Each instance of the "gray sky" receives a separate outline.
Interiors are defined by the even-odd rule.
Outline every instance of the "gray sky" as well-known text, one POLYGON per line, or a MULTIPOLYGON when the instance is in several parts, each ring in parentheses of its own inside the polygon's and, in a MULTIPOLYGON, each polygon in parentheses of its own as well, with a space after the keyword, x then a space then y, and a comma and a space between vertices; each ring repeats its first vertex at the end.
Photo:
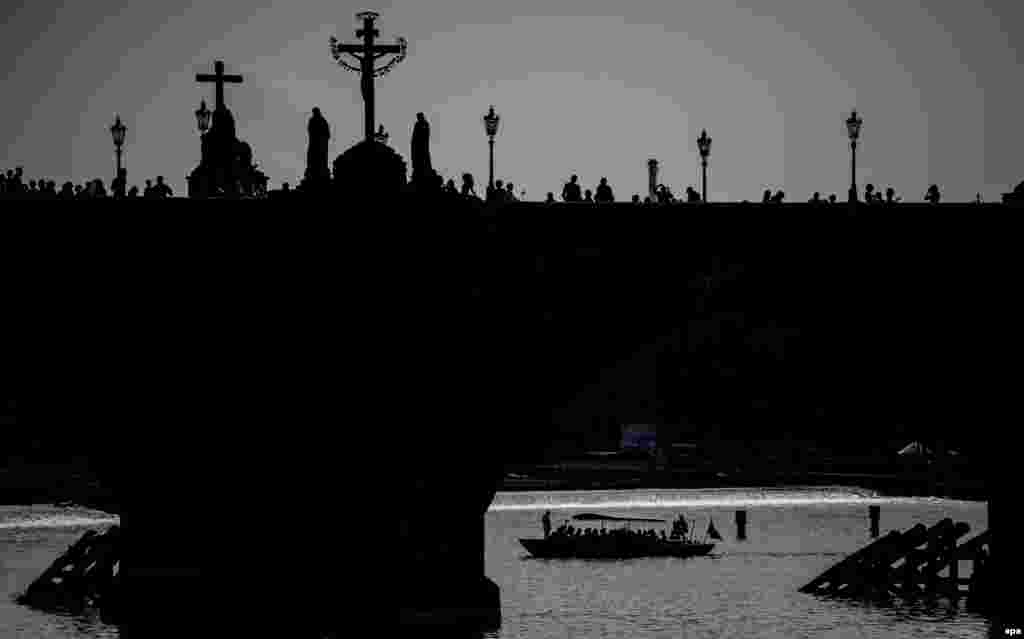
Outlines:
POLYGON ((337 66, 329 53, 328 37, 354 42, 355 12, 366 7, 379 11, 382 40, 409 39, 409 58, 378 82, 378 120, 392 133, 391 142, 407 158, 415 112, 424 111, 432 125, 432 164, 449 178, 468 169, 481 184, 487 179, 487 144, 480 118, 492 102, 504 120, 496 145, 496 174, 539 200, 576 172, 588 189, 607 175, 618 200, 646 191, 646 159, 659 158, 663 180, 677 192, 700 181, 695 139, 704 126, 713 139, 708 191, 713 199, 758 199, 763 188, 783 188, 791 199, 805 200, 814 189, 843 197, 849 181, 849 149, 843 121, 855 106, 865 120, 858 156, 859 182, 894 187, 908 199, 919 200, 929 183, 939 183, 946 199, 968 200, 979 190, 990 201, 1024 178, 1024 98, 1020 45, 1014 38, 1024 24, 1024 1, 862 0, 854 3, 837 0, 518 0, 501 3, 477 0, 406 0, 368 7, 345 0, 294 0, 272 3, 91 0, 64 4, 40 0, 10 13, 0 28, 0 63, 3 67, 2 169, 23 165, 28 175, 57 180, 113 177, 114 153, 108 129, 117 111, 129 128, 124 157, 132 185, 162 173, 178 194, 185 191, 184 175, 198 163, 199 143, 193 113, 202 97, 212 102, 213 88, 193 81, 219 57, 246 82, 226 89, 242 137, 275 186, 303 175, 309 110, 318 105, 331 124, 331 159, 359 139, 363 128, 358 76, 337 66))

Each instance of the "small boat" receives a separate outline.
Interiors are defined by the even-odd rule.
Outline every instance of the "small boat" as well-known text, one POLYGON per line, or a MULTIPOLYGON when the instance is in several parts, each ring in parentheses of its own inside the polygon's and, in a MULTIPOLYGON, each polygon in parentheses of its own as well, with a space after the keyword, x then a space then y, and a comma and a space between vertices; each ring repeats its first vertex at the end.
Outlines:
MULTIPOLYGON (((618 529, 601 535, 567 535, 554 533, 546 538, 519 538, 521 545, 533 556, 539 558, 598 558, 675 557, 690 557, 708 555, 714 547, 715 543, 706 543, 680 537, 666 538, 618 529)), ((572 518, 578 521, 624 522, 666 522, 658 519, 625 518, 591 514, 580 514, 572 518)))

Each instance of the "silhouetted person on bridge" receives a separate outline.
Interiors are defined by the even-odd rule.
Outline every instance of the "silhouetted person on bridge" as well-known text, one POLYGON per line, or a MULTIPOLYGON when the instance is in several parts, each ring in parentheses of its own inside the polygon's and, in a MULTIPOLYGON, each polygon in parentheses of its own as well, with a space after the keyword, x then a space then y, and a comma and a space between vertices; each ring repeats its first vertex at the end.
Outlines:
POLYGON ((462 174, 462 183, 461 192, 462 196, 476 198, 474 179, 470 173, 467 172, 462 174))
POLYGON ((551 204, 555 203, 555 200, 553 192, 548 192, 546 197, 545 204, 551 204))
POLYGON ((445 186, 444 192, 449 195, 458 195, 458 189, 455 183, 454 179, 449 179, 445 186))
POLYGON ((674 196, 670 188, 664 184, 660 184, 656 193, 657 199, 659 204, 670 204, 674 202, 674 196))
POLYGON ((696 191, 691 185, 686 188, 686 194, 687 202, 692 203, 698 203, 702 201, 701 194, 696 191))
POLYGON ((836 204, 837 202, 837 195, 835 194, 831 194, 828 199, 829 204, 836 204))
POLYGON ((766 204, 771 202, 772 198, 772 194, 769 188, 763 191, 762 203, 766 204))
POLYGON ((108 197, 107 191, 103 182, 101 178, 96 178, 89 184, 92 188, 91 195, 92 198, 104 198, 108 197))
POLYGON ((642 204, 639 194, 634 194, 631 199, 632 204, 642 204))
POLYGON ((164 181, 164 176, 157 176, 157 184, 153 187, 156 198, 163 199, 171 198, 173 195, 171 188, 164 181))
POLYGON ((865 186, 865 190, 864 197, 866 203, 874 203, 874 194, 875 188, 873 184, 870 183, 865 186))
POLYGON ((594 203, 594 201, 592 196, 592 192, 590 189, 586 189, 588 190, 585 190, 584 197, 583 201, 586 203, 594 203))
POLYGON ((817 204, 815 205, 823 203, 820 196, 820 192, 814 192, 814 193, 808 203, 817 204))
POLYGON ((609 185, 606 177, 602 177, 596 189, 595 197, 595 201, 599 203, 610 203, 614 202, 613 191, 609 185))
POLYGON ((780 188, 771 199, 771 202, 775 204, 782 204, 785 198, 785 194, 780 188))
POLYGON ((569 182, 564 185, 562 193, 562 198, 564 202, 578 202, 582 201, 581 193, 581 189, 578 183, 578 175, 572 175, 569 182))
POLYGON ((936 184, 932 184, 928 189, 924 197, 925 201, 926 201, 932 204, 937 204, 941 201, 941 196, 939 188, 936 184))
POLYGON ((517 201, 514 191, 514 185, 510 182, 506 184, 506 192, 504 202, 513 202, 517 201))
POLYGON ((135 199, 139 197, 139 191, 138 187, 133 185, 128 191, 126 197, 129 199, 135 199))
POLYGON ((111 185, 112 194, 114 198, 121 199, 126 196, 127 182, 127 169, 121 168, 111 185))
POLYGON ((151 199, 155 198, 155 194, 152 183, 152 179, 145 179, 145 186, 143 192, 143 197, 146 199, 151 199))

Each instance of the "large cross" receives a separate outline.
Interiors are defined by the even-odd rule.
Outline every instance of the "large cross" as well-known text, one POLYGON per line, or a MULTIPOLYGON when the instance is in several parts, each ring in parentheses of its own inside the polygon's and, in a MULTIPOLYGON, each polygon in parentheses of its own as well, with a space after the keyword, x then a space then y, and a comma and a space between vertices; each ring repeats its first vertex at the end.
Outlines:
POLYGON ((220 110, 225 107, 224 100, 224 83, 240 83, 244 80, 241 75, 228 75, 224 74, 224 65, 223 61, 217 60, 215 63, 215 74, 196 74, 196 82, 213 82, 216 88, 215 99, 215 110, 220 110))
POLYGON ((363 28, 356 31, 356 37, 364 40, 359 44, 340 44, 332 37, 332 52, 340 64, 361 74, 361 86, 365 109, 364 128, 366 141, 374 140, 374 87, 373 78, 386 72, 404 57, 406 49, 405 42, 400 38, 398 44, 375 44, 374 40, 381 34, 373 25, 379 14, 371 11, 363 11, 356 16, 363 20, 363 28), (398 56, 380 69, 374 67, 375 61, 388 53, 398 56), (349 54, 360 62, 360 67, 354 67, 340 60, 340 54, 349 54))

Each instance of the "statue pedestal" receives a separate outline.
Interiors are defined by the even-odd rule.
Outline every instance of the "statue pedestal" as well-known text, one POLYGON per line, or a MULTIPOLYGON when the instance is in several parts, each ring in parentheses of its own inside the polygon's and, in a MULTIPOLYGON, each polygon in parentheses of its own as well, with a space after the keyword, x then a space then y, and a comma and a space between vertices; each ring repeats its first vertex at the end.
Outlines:
POLYGON ((347 195, 397 195, 403 191, 407 184, 406 161, 390 147, 380 142, 364 140, 356 144, 337 157, 333 164, 333 182, 336 189, 347 195))
POLYGON ((204 157, 200 164, 186 178, 188 182, 188 195, 191 199, 217 196, 246 196, 258 195, 265 191, 268 179, 252 162, 252 149, 246 142, 234 139, 230 146, 230 154, 218 161, 211 158, 211 145, 204 146, 204 157))
POLYGON ((435 171, 431 171, 428 175, 414 175, 410 184, 417 193, 440 193, 443 189, 443 177, 435 171))

